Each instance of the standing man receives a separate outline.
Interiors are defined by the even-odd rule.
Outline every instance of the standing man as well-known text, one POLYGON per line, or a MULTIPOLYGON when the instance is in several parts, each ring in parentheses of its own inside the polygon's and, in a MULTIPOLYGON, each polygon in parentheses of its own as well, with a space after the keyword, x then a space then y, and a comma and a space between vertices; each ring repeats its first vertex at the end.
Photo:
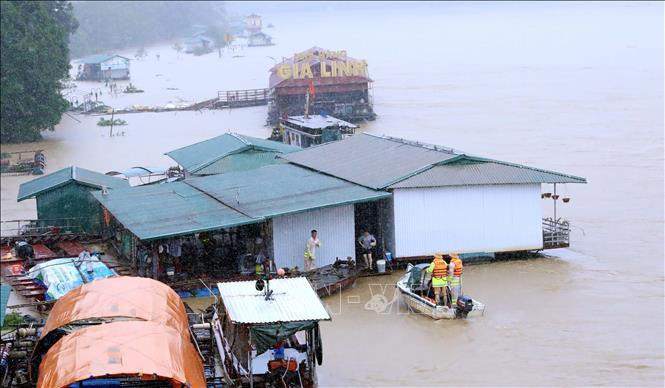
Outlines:
POLYGON ((448 265, 440 254, 436 254, 433 261, 427 269, 427 272, 432 274, 431 280, 434 291, 436 304, 439 305, 445 305, 446 292, 445 289, 448 284, 448 265), (442 296, 445 301, 440 301, 442 296))
POLYGON ((311 230, 311 237, 307 240, 304 255, 304 268, 305 272, 309 272, 315 268, 316 250, 317 247, 320 247, 320 242, 317 236, 317 230, 311 230))
POLYGON ((358 242, 360 245, 362 250, 362 254, 366 268, 372 271, 373 266, 372 253, 372 249, 376 246, 377 242, 374 236, 372 235, 367 230, 359 237, 358 242))
POLYGON ((462 261, 457 253, 451 253, 450 256, 451 257, 449 267, 449 285, 451 290, 452 298, 452 303, 454 306, 457 302, 457 300, 461 293, 461 278, 463 270, 463 265, 462 261))

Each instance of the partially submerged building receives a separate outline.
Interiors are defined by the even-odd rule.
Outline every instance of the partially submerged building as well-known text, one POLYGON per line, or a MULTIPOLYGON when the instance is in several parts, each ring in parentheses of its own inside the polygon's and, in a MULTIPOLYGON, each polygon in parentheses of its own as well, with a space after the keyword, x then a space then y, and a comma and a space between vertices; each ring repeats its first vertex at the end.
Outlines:
POLYGON ((272 37, 265 33, 261 32, 257 32, 252 34, 248 37, 248 46, 250 47, 271 46, 275 44, 272 41, 272 37))
POLYGON ((196 34, 184 40, 184 53, 202 54, 207 53, 212 51, 213 45, 213 40, 207 36, 203 34, 196 34))
POLYGON ((298 147, 288 145, 273 141, 232 133, 228 133, 165 153, 178 163, 185 172, 186 176, 193 175, 211 175, 237 171, 245 171, 271 164, 285 163, 284 159, 277 159, 278 155, 299 151, 298 147))
POLYGON ((99 54, 86 57, 79 60, 78 72, 76 79, 79 80, 94 81, 117 80, 125 80, 130 78, 129 59, 120 55, 112 54, 99 54))
POLYGON ((337 142, 330 143, 282 156, 291 163, 371 189, 391 193, 390 205, 386 206, 374 203, 356 207, 358 211, 366 213, 367 217, 357 216, 364 223, 361 227, 379 235, 388 250, 396 257, 430 256, 437 252, 498 252, 539 250, 552 247, 544 244, 544 223, 567 236, 568 225, 557 220, 543 221, 541 184, 586 183, 584 178, 466 154, 452 149, 394 138, 362 134, 337 142))
POLYGON ((274 125, 280 118, 305 114, 306 95, 310 90, 309 113, 329 115, 348 121, 373 120, 376 116, 373 110, 371 84, 366 61, 348 57, 346 51, 332 51, 313 46, 308 50, 294 55, 275 65, 271 70, 269 85, 274 98, 269 107, 268 123, 274 125))
POLYGON ((306 116, 291 116, 280 120, 280 135, 284 143, 304 148, 328 142, 341 140, 347 136, 353 135, 357 126, 351 123, 336 118, 331 116, 312 115, 306 116))
POLYGON ((64 229, 69 229, 73 232, 97 235, 101 233, 103 226, 103 216, 101 207, 90 193, 97 190, 125 188, 130 186, 126 180, 113 177, 75 166, 71 166, 40 177, 20 185, 17 201, 21 202, 28 199, 35 198, 37 211, 37 223, 44 227, 52 226, 64 229))

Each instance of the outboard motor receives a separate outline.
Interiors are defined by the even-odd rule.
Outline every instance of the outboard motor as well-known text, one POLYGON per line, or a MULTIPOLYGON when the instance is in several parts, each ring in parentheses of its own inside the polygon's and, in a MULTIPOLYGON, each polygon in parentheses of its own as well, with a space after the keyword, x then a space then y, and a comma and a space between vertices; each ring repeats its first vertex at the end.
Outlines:
POLYGON ((462 318, 466 318, 468 314, 473 310, 473 302, 471 298, 463 295, 460 295, 457 300, 456 309, 456 313, 457 317, 462 318))

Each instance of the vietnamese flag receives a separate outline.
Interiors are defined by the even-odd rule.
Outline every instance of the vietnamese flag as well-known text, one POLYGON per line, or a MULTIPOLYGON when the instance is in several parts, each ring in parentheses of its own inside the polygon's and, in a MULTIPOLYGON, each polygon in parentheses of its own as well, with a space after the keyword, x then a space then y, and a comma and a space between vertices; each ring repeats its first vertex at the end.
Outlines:
POLYGON ((315 87, 312 79, 311 81, 310 79, 309 83, 309 87, 308 91, 312 100, 313 98, 314 100, 316 92, 315 87))

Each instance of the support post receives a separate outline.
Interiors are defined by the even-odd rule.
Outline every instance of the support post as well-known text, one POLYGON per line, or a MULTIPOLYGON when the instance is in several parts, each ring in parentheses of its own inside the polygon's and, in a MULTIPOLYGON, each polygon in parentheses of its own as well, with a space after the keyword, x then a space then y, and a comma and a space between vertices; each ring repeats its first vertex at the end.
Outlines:
POLYGON ((557 200, 556 193, 557 195, 556 187, 556 183, 554 183, 553 194, 554 205, 553 208, 554 213, 555 231, 558 223, 557 222, 556 210, 557 200))
POLYGON ((251 329, 249 332, 249 336, 248 343, 249 341, 248 360, 249 379, 250 381, 250 388, 253 388, 253 383, 252 356, 252 340, 251 329))

